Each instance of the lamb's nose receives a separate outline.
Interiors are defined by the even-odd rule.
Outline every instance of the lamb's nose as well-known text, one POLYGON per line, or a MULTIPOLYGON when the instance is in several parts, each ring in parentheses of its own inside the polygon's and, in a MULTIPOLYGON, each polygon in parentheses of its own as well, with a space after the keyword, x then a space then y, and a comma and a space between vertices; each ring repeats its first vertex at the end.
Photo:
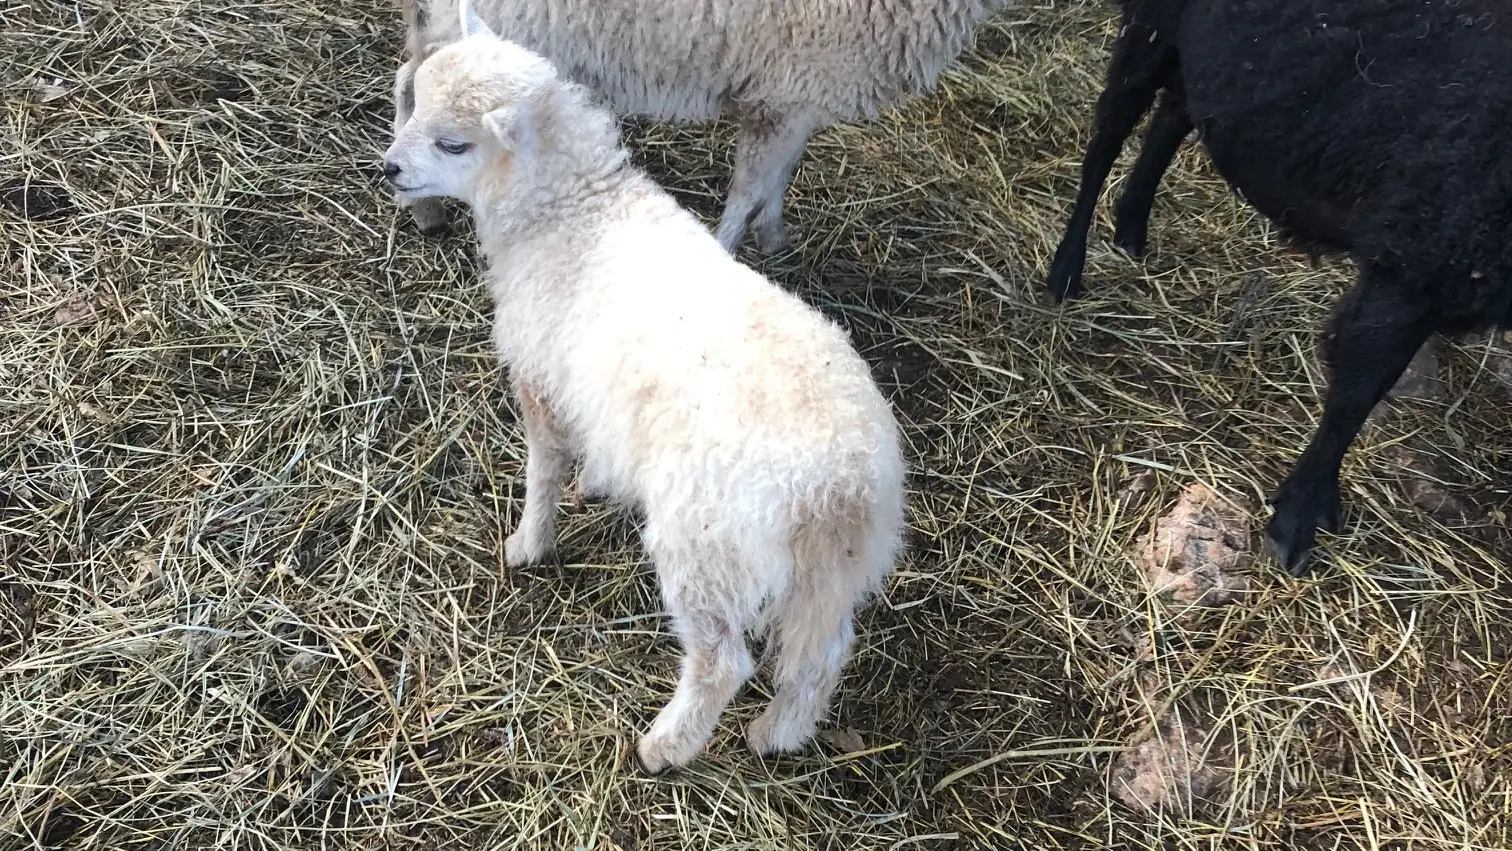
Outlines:
POLYGON ((384 173, 387 179, 391 181, 395 179, 400 174, 402 170, 400 166, 392 162, 386 162, 384 168, 384 173))

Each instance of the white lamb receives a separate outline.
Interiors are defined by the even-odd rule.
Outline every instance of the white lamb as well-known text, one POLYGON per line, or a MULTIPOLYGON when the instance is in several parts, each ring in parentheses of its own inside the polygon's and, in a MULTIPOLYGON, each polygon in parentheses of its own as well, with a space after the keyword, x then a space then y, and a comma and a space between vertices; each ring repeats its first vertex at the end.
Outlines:
MULTIPOLYGON (((1009 0, 474 0, 475 11, 502 37, 547 57, 567 78, 595 88, 618 112, 667 121, 711 120, 723 114, 733 117, 739 127, 729 196, 716 232, 719 242, 733 254, 752 223, 761 250, 774 253, 789 245, 781 212, 786 189, 811 133, 832 123, 874 118, 884 109, 933 89, 943 68, 960 53, 978 26, 1009 0)), ((412 73, 430 49, 458 38, 458 0, 400 0, 407 31, 407 59, 395 76, 395 131, 406 123, 414 103, 412 73)), ((437 233, 446 226, 438 200, 419 201, 402 197, 423 233, 437 233)))
POLYGON ((700 222, 628 161, 613 114, 593 104, 588 89, 561 78, 548 60, 492 34, 463 4, 464 38, 434 53, 415 73, 416 108, 386 154, 386 173, 404 199, 457 197, 472 207, 496 305, 494 340, 510 372, 528 446, 525 503, 519 527, 506 541, 506 561, 517 566, 545 556, 554 545, 554 512, 573 455, 579 457, 592 489, 642 508, 643 537, 685 654, 676 692, 637 747, 640 761, 652 773, 693 760, 710 737, 722 711, 754 669, 744 636, 774 626, 776 698, 747 731, 748 745, 759 754, 799 748, 813 735, 850 651, 853 610, 881 583, 899 551, 903 524, 903 467, 893 413, 843 331, 810 307, 730 257, 700 222))

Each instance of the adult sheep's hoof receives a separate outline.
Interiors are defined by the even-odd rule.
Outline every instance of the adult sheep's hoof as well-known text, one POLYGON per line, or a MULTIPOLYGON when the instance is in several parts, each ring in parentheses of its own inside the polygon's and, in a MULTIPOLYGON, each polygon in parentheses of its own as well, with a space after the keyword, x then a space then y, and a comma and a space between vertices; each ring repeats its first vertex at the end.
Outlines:
POLYGON ((1122 250, 1131 256, 1137 258, 1143 257, 1146 253, 1148 240, 1147 229, 1144 224, 1125 224, 1119 223, 1115 230, 1115 244, 1122 250))
POLYGON ((784 224, 780 219, 774 222, 765 222, 758 224, 755 230, 756 241, 758 250, 766 255, 774 255, 789 251, 792 245, 784 224))
POLYGON ((417 220, 416 225, 417 231, 424 237, 432 239, 439 239, 447 236, 451 234, 452 230, 450 223, 444 220, 437 224, 421 225, 417 220))
POLYGON ((437 238, 447 235, 451 229, 450 222, 443 204, 439 199, 427 198, 416 202, 408 207, 417 230, 424 236, 431 238, 437 238))
POLYGON ((1291 576, 1298 577, 1305 575, 1310 569, 1310 555, 1315 543, 1317 530, 1336 532, 1340 524, 1340 506, 1337 486, 1318 486, 1310 489, 1294 486, 1289 481, 1280 488, 1272 499, 1276 511, 1266 527, 1267 544, 1272 554, 1291 576))

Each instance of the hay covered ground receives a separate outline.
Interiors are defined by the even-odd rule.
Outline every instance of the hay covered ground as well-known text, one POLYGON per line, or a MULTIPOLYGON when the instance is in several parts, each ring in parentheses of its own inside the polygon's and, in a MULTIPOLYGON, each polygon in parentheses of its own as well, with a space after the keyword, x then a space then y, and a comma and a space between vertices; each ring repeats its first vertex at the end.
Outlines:
MULTIPOLYGON (((0 848, 452 849, 1512 848, 1512 544, 1506 531, 1512 446, 1500 351, 1481 340, 1445 346, 1423 399, 1391 405, 1363 435, 1345 470, 1347 536, 1323 538, 1318 576, 1294 583, 1256 552, 1266 496, 1304 444, 1318 414, 1317 328, 1352 274, 1344 261, 1312 266, 1226 190, 1196 149, 1184 150, 1157 202, 1146 262, 1114 251, 1105 204, 1091 243, 1088 300, 1058 309, 1042 302, 1040 280, 1068 212, 1115 13, 1103 2, 1056 2, 1004 12, 936 95, 869 125, 821 133, 798 172, 789 210, 796 251, 757 265, 847 326, 899 409, 911 462, 911 553, 865 617, 829 736, 804 755, 763 762, 745 753, 737 731, 760 709, 761 681, 727 715, 705 759, 674 779, 645 779, 634 766, 631 744, 672 690, 676 659, 630 519, 599 506, 564 510, 557 561, 522 571, 502 567, 502 541, 519 514, 523 444, 487 341, 488 315, 468 234, 427 242, 397 213, 377 180, 400 32, 388 2, 0 2, 0 77, 4 83, 0 192, 0 848), (1190 606, 1152 587, 1135 551, 1191 483, 1231 503, 1230 603, 1190 606)), ((631 127, 638 159, 711 221, 728 175, 729 129, 631 127)))

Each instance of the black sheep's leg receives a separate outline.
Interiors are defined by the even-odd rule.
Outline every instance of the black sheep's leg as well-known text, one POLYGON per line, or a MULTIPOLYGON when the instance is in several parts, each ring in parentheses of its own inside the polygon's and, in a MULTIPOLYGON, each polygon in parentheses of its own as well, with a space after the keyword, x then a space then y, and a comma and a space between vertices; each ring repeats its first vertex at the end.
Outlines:
POLYGON ((1266 529, 1268 543, 1275 556, 1293 576, 1305 574, 1318 527, 1332 532, 1338 528, 1340 509, 1338 476, 1343 457, 1372 409, 1387 393, 1433 330, 1430 305, 1399 270, 1367 265, 1357 286, 1340 303, 1325 334, 1323 354, 1330 376, 1322 419, 1312 441, 1271 500, 1276 510, 1266 529))
POLYGON ((1126 139, 1153 102, 1172 61, 1172 54, 1162 40, 1154 40, 1147 27, 1126 24, 1126 28, 1116 43, 1109 69, 1108 82, 1096 105, 1093 130, 1082 164, 1082 182, 1065 234, 1056 252, 1046 286, 1057 301, 1078 295, 1082 290, 1081 279, 1086 253, 1086 241, 1102 186, 1126 139))
POLYGON ((1184 94, 1176 84, 1164 90, 1143 142, 1139 156, 1121 195, 1115 203, 1115 243, 1135 258, 1146 252, 1148 220, 1156 192, 1165 172, 1169 167, 1182 143, 1194 127, 1186 111, 1184 94))

